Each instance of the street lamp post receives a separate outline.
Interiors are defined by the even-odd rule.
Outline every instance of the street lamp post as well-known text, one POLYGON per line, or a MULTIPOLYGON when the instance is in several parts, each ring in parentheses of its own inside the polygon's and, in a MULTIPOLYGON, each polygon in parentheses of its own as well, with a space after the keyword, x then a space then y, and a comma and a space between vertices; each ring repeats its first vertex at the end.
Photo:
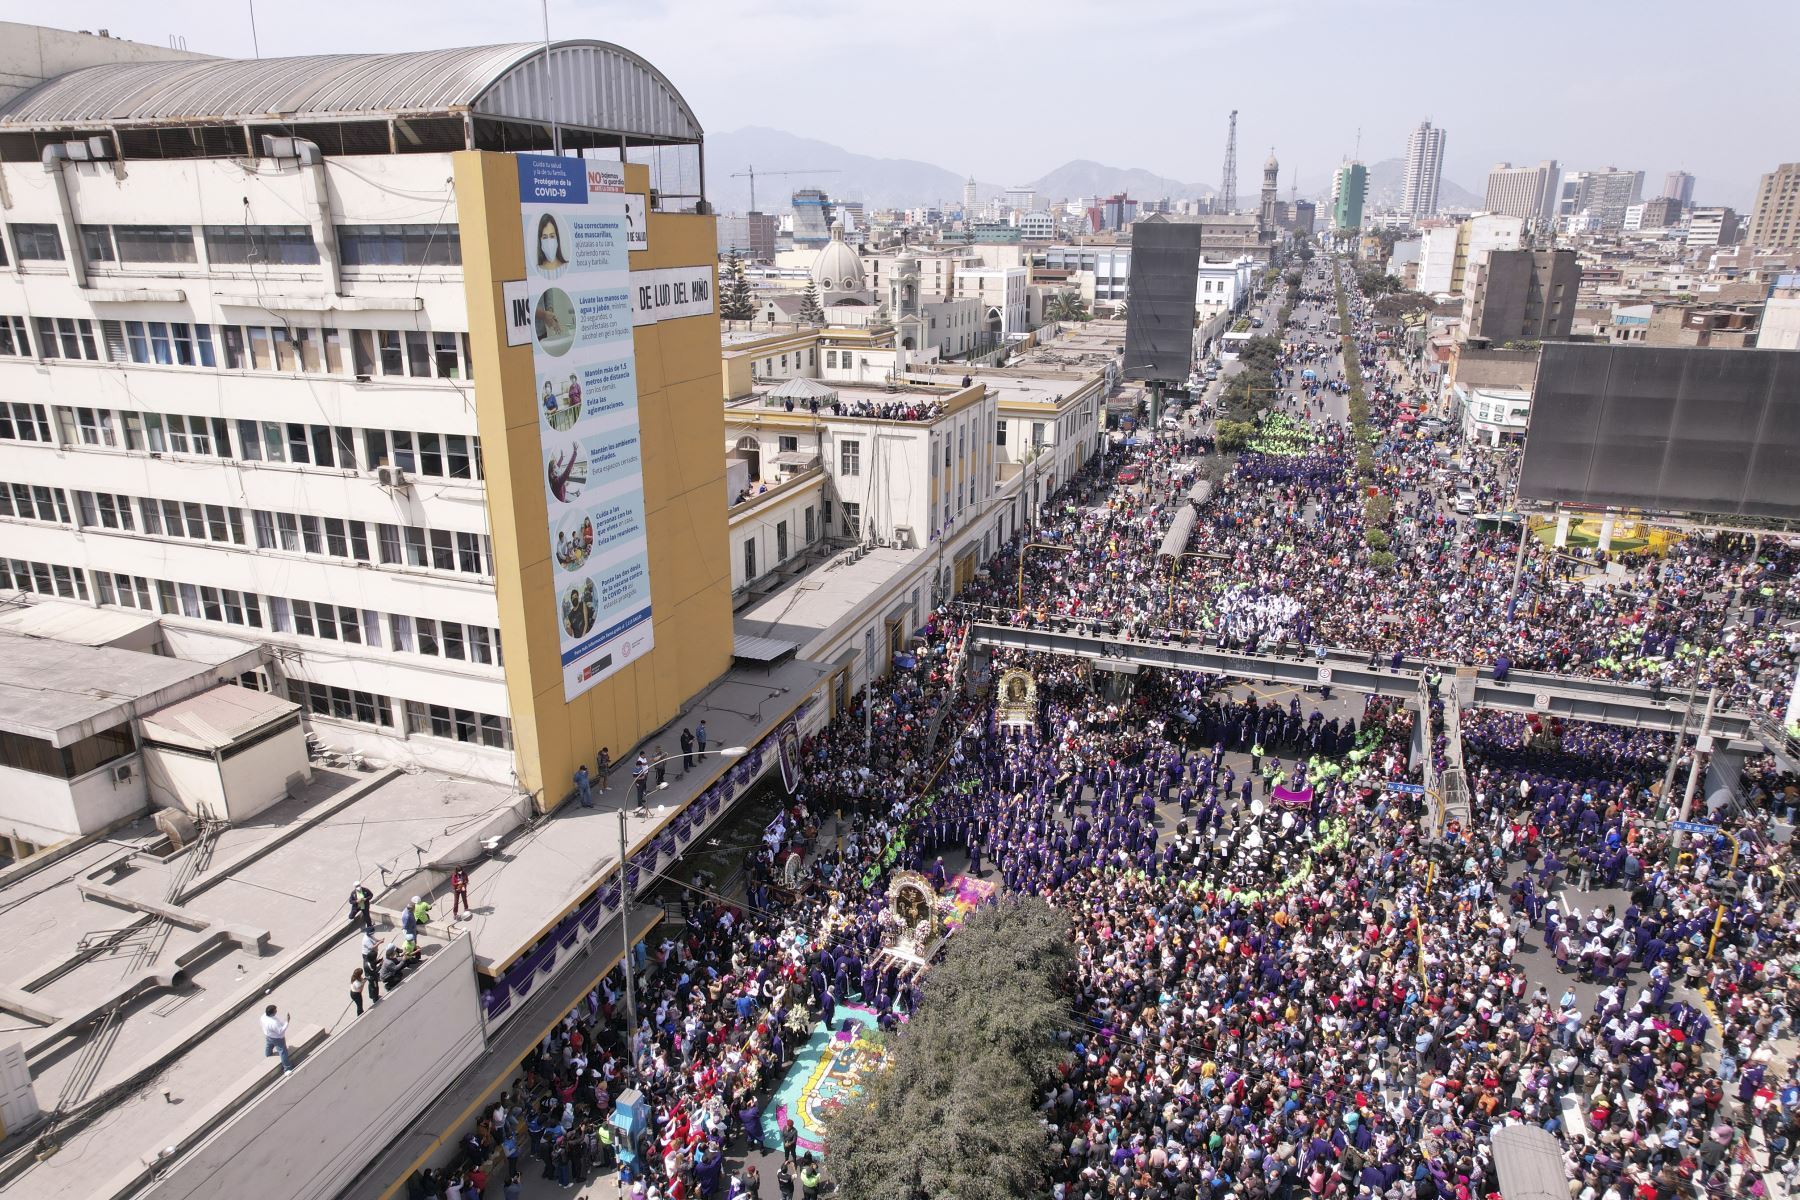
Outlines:
MULTIPOLYGON (((632 960, 634 939, 631 932, 632 891, 628 876, 627 810, 622 803, 617 811, 619 836, 618 853, 618 867, 621 893, 620 912, 626 1003, 628 1049, 635 1069, 635 1035, 637 1028, 637 1012, 635 986, 635 965, 632 960)), ((747 747, 733 746, 717 750, 693 752, 689 755, 665 755, 645 764, 644 772, 673 759, 692 756, 714 756, 737 758, 747 753, 747 747)))

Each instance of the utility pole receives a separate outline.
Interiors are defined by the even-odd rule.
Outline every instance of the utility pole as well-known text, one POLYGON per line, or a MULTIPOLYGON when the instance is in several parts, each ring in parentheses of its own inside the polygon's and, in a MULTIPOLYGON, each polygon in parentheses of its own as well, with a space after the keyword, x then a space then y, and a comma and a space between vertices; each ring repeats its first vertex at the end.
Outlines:
MULTIPOLYGON (((1710 727, 1718 695, 1717 685, 1710 688, 1708 700, 1692 757, 1682 804, 1679 813, 1679 819, 1685 821, 1690 818, 1700 773, 1700 759, 1704 748, 1710 748, 1710 727)), ((1679 848, 1685 836, 1678 830, 1671 839, 1672 847, 1679 848)))
POLYGON ((627 815, 622 800, 618 810, 619 842, 619 875, 621 891, 620 913, 626 1002, 628 1055, 632 1057, 632 1068, 636 1067, 634 1041, 637 1028, 637 1012, 635 988, 635 964, 633 960, 634 941, 631 931, 632 892, 628 875, 627 815))

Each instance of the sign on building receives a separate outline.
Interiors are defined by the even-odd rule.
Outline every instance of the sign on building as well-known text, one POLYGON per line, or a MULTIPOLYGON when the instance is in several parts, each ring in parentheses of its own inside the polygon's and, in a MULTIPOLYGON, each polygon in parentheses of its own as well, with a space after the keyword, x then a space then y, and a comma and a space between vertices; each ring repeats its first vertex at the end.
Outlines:
POLYGON ((570 158, 527 155, 518 157, 528 305, 554 584, 554 615, 559 631, 565 699, 572 700, 652 648, 652 610, 633 337, 635 303, 629 261, 631 226, 619 168, 570 158))

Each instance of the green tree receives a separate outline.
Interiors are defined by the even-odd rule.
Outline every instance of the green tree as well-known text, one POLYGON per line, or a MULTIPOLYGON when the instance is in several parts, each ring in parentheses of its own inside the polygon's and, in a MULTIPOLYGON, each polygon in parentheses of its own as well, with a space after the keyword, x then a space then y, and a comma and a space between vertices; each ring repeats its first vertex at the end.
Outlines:
POLYGON ((842 1200, 1012 1200, 1045 1195, 1054 1157, 1034 1105, 1039 1090, 1067 1055, 1056 1037, 1070 1027, 1069 1000, 1061 988, 1073 964, 1068 918, 1038 898, 1008 899, 975 912, 953 938, 943 961, 925 977, 924 1000, 911 1022, 888 1040, 888 1068, 873 1078, 863 1095, 828 1118, 827 1133, 829 1170, 842 1200))
POLYGON ((1220 451, 1232 451, 1241 450, 1255 433, 1256 428, 1253 422, 1229 419, 1220 419, 1215 426, 1215 443, 1220 451))
POLYGON ((821 303, 815 282, 809 278, 802 296, 802 304, 798 314, 799 322, 806 324, 821 325, 825 323, 826 315, 821 303))
POLYGON ((1091 320, 1091 314, 1084 300, 1078 292, 1070 291, 1061 291, 1052 297, 1046 305, 1045 316, 1054 321, 1083 322, 1091 320))
POLYGON ((741 257, 734 250, 728 257, 725 269, 725 279, 720 309, 721 317, 726 320, 747 321, 754 319, 754 301, 741 257))

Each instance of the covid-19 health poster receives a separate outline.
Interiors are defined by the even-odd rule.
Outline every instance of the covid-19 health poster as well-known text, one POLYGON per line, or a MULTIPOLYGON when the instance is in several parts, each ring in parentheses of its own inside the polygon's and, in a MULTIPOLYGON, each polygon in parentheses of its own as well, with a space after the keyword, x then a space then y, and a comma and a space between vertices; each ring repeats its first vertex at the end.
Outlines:
POLYGON ((549 535, 565 697, 572 700, 653 647, 653 625, 633 338, 634 302, 629 255, 644 219, 642 210, 628 210, 620 165, 553 156, 518 156, 530 324, 549 535))

